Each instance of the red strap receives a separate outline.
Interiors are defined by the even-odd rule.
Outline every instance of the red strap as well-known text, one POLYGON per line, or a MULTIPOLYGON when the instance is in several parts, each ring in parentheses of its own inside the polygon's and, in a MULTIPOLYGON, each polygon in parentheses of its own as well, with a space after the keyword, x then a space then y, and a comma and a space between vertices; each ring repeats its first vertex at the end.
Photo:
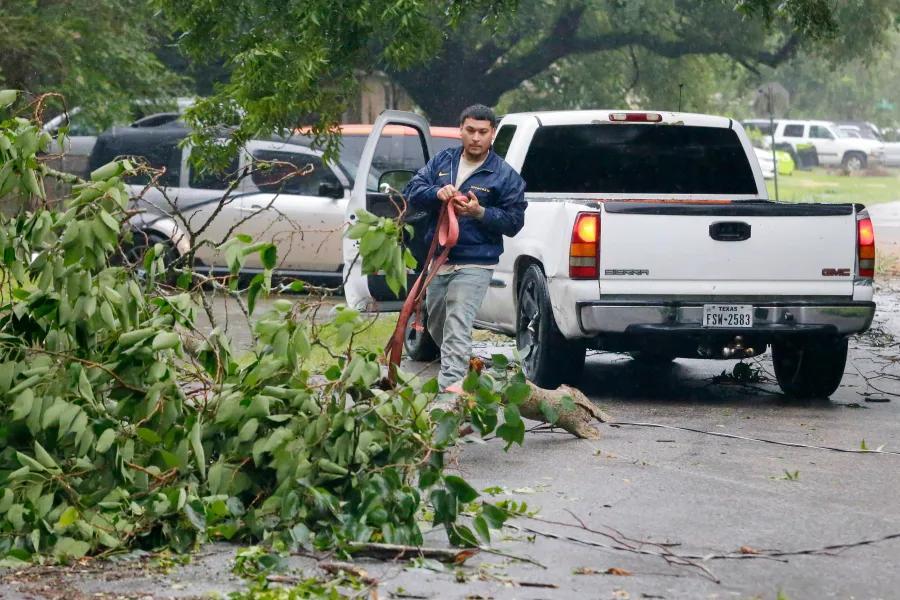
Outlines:
POLYGON ((421 307, 427 286, 437 274, 440 267, 446 262, 450 251, 457 243, 459 234, 459 226, 452 200, 442 203, 435 234, 421 272, 411 288, 401 309, 397 324, 385 353, 388 363, 388 381, 393 386, 396 382, 396 370, 400 363, 406 326, 413 312, 417 313, 416 329, 421 332, 423 328, 421 307), (437 253, 438 245, 442 250, 437 253))

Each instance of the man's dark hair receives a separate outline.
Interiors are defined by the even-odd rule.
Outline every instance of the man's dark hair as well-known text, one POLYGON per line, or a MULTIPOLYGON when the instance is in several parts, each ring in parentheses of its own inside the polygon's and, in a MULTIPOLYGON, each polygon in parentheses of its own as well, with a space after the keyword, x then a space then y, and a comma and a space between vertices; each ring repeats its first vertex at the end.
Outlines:
POLYGON ((461 127, 467 118, 483 121, 489 121, 492 128, 496 128, 497 122, 496 116, 492 109, 482 104, 476 104, 468 107, 463 110, 460 116, 459 123, 461 127))

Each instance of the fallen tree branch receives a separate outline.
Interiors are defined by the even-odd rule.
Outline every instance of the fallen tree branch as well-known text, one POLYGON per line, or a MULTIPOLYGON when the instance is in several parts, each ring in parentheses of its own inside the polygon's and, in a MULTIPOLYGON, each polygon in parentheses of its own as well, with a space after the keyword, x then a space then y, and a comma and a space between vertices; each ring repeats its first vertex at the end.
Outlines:
MULTIPOLYGON (((567 535, 543 531, 523 526, 524 531, 552 539, 572 542, 592 547, 657 557, 666 560, 669 564, 694 568, 701 572, 701 574, 716 583, 720 583, 719 579, 705 566, 697 562, 695 558, 678 555, 668 550, 656 551, 633 547, 627 543, 618 541, 613 544, 608 544, 567 535)), ((561 524, 561 525, 578 527, 577 525, 561 524)))
POLYGON ((393 560, 411 556, 415 556, 434 559, 443 562, 461 564, 479 552, 478 548, 452 549, 420 547, 395 544, 354 542, 349 544, 347 550, 352 554, 376 558, 393 560))
POLYGON ((585 522, 572 511, 566 511, 576 520, 577 524, 550 520, 535 516, 526 517, 532 520, 548 524, 579 529, 608 539, 615 543, 615 547, 576 538, 570 540, 580 543, 617 550, 660 557, 670 564, 678 566, 686 566, 700 570, 706 576, 717 582, 719 581, 706 567, 696 562, 697 558, 674 553, 671 549, 680 544, 664 543, 630 538, 614 528, 605 526, 608 531, 602 531, 590 528, 585 522), (658 551, 645 550, 644 546, 655 547, 658 551))
POLYGON ((865 382, 867 386, 882 394, 891 396, 900 397, 900 394, 881 389, 876 386, 872 383, 872 379, 878 379, 883 377, 887 377, 893 379, 897 379, 896 375, 885 373, 883 371, 877 375, 872 377, 866 377, 855 363, 851 364, 865 382))
POLYGON ((877 538, 869 538, 853 542, 833 544, 820 547, 797 550, 755 549, 743 545, 738 551, 701 554, 676 554, 669 549, 674 545, 670 544, 630 539, 611 527, 606 526, 612 533, 590 528, 574 513, 568 511, 578 524, 555 521, 533 516, 526 518, 547 524, 579 529, 611 540, 614 544, 609 544, 522 527, 525 531, 550 538, 570 541, 594 547, 660 557, 674 565, 698 568, 708 576, 715 576, 700 563, 712 560, 738 560, 761 559, 787 563, 789 557, 825 555, 832 556, 845 550, 857 548, 900 539, 900 532, 888 534, 877 538), (659 551, 645 550, 645 545, 657 548, 659 551))
POLYGON ((832 555, 846 550, 875 544, 900 538, 900 533, 893 533, 877 538, 865 539, 860 541, 840 544, 833 544, 817 548, 790 551, 772 550, 756 550, 752 552, 736 552, 701 555, 695 555, 688 557, 694 559, 705 560, 769 558, 774 559, 783 559, 787 557, 815 555, 832 555))
POLYGON ((51 168, 44 163, 39 163, 36 170, 43 176, 53 178, 63 183, 71 185, 77 185, 90 183, 90 182, 76 175, 51 168))
POLYGON ((547 423, 548 419, 542 407, 548 407, 553 411, 558 414, 558 418, 550 425, 564 430, 582 439, 598 439, 600 435, 599 430, 594 426, 594 422, 607 423, 614 422, 609 416, 595 405, 578 389, 565 385, 553 390, 548 390, 527 382, 531 390, 531 394, 519 407, 520 415, 526 418, 547 423), (571 399, 572 405, 567 407, 566 398, 571 399))
POLYGON ((374 585, 379 583, 378 579, 369 575, 365 569, 351 563, 336 561, 331 561, 327 562, 319 562, 318 567, 327 573, 335 575, 343 572, 351 575, 363 582, 370 585, 374 585))
POLYGON ((844 453, 867 454, 883 454, 896 455, 900 456, 900 452, 887 450, 874 449, 864 449, 844 448, 825 446, 820 446, 804 444, 796 442, 787 442, 762 438, 757 438, 720 432, 707 431, 693 428, 653 423, 637 422, 616 422, 610 426, 616 427, 623 426, 629 426, 655 428, 684 431, 725 438, 771 444, 782 446, 831 451, 844 453))
POLYGON ((557 589, 560 587, 556 584, 550 583, 535 582, 523 581, 518 581, 513 584, 522 587, 542 588, 547 589, 557 589))

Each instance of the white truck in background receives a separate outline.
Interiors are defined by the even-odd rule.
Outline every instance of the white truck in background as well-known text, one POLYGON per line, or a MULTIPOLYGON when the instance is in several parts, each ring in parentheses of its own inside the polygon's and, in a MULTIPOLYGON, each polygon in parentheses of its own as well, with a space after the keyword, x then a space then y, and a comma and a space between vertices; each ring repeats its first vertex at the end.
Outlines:
MULTIPOLYGON (((776 377, 785 394, 796 397, 825 397, 837 390, 845 370, 849 336, 868 329, 873 317, 874 236, 871 222, 861 204, 782 204, 769 201, 760 167, 742 125, 728 118, 684 113, 594 110, 509 114, 500 121, 493 148, 526 179, 528 207, 523 231, 508 239, 475 325, 515 337, 527 377, 544 388, 579 380, 588 348, 631 353, 636 360, 669 361, 677 357, 731 359, 756 356, 771 348, 776 377)), ((387 311, 399 305, 378 275, 362 275, 354 242, 344 239, 345 293, 349 305, 387 311)), ((389 110, 377 120, 360 162, 361 172, 369 167, 380 130, 388 123, 417 128, 423 143, 423 161, 431 155, 427 121, 416 115, 389 110)), ((351 223, 357 207, 388 216, 396 212, 385 194, 366 192, 358 175, 347 211, 351 223)), ((427 334, 408 332, 406 351, 419 360, 435 357, 437 351, 427 334)))
POLYGON ((882 165, 885 161, 885 145, 878 140, 854 137, 843 131, 834 123, 826 121, 808 120, 778 120, 775 126, 774 139, 777 148, 787 148, 795 157, 799 152, 799 146, 812 145, 815 149, 819 164, 828 167, 840 167, 848 171, 854 172, 875 165, 882 165))

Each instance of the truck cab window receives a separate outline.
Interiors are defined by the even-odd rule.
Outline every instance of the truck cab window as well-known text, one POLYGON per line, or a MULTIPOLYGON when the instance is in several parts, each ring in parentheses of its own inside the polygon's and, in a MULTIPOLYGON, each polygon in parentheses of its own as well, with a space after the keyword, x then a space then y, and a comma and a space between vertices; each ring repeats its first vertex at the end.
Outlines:
POLYGON ((251 179, 258 189, 263 192, 318 196, 320 185, 324 183, 340 184, 338 178, 319 156, 294 152, 266 150, 257 150, 253 152, 254 164, 251 179))
POLYGON ((758 194, 756 182, 739 137, 734 130, 726 128, 694 126, 665 126, 634 124, 578 124, 540 127, 535 133, 528 150, 521 172, 530 192, 585 193, 598 192, 648 194, 659 193, 682 194, 758 194))
POLYGON ((511 142, 517 128, 515 125, 505 125, 500 128, 493 143, 493 149, 501 158, 505 158, 511 142))
POLYGON ((810 127, 810 138, 823 139, 834 139, 834 137, 828 129, 824 127, 815 125, 810 127))
POLYGON ((189 176, 189 186, 193 188, 203 189, 224 190, 228 189, 230 183, 238 177, 238 157, 234 157, 228 166, 224 169, 220 171, 199 170, 192 164, 188 162, 189 176))

